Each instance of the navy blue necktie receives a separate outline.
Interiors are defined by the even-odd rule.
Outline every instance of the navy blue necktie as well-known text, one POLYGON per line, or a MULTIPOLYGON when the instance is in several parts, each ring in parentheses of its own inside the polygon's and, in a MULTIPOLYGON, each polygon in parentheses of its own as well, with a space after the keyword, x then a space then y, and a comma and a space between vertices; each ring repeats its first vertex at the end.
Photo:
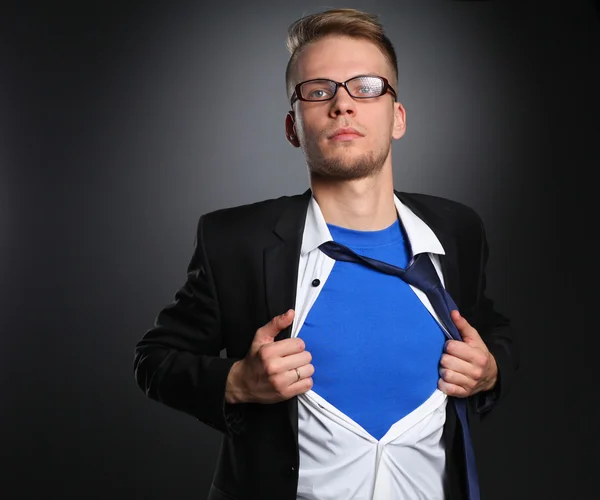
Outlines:
MULTIPOLYGON (((335 260, 359 263, 384 273, 397 276, 425 293, 441 321, 453 339, 462 341, 460 334, 451 317, 450 312, 454 309, 458 309, 453 300, 443 287, 431 260, 427 254, 417 254, 412 263, 405 270, 375 259, 359 255, 347 247, 332 241, 323 243, 319 247, 322 252, 335 260)), ((454 405, 461 425, 462 431, 466 466, 469 500, 480 500, 479 486, 476 468, 474 452, 468 425, 466 399, 453 397, 451 399, 454 405)))

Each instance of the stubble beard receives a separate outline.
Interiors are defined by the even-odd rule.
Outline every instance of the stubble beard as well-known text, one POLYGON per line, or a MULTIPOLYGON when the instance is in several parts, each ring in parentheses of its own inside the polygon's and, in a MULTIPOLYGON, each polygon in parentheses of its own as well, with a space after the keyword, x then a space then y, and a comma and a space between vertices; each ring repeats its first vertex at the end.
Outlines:
POLYGON ((306 153, 306 158, 309 172, 311 177, 320 178, 324 180, 340 181, 359 180, 375 176, 381 171, 388 155, 388 150, 383 148, 379 151, 372 151, 364 153, 359 156, 349 158, 345 158, 341 155, 339 156, 326 158, 320 152, 312 151, 306 153))

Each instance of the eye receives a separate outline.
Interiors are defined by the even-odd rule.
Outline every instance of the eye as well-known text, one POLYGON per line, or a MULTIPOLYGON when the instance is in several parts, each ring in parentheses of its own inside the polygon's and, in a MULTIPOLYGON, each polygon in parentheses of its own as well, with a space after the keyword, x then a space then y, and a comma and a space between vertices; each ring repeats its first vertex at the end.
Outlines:
POLYGON ((375 91, 372 87, 368 86, 360 86, 356 91, 360 94, 370 95, 376 93, 375 91))
POLYGON ((351 87, 352 94, 358 97, 375 97, 381 95, 383 86, 382 82, 379 78, 369 77, 359 77, 349 82, 350 89, 351 87))
POLYGON ((317 89, 310 91, 310 92, 307 96, 307 98, 314 99, 321 99, 327 97, 329 92, 327 90, 323 89, 317 89))
POLYGON ((307 82, 302 85, 301 90, 302 95, 305 99, 312 100, 324 100, 328 99, 332 97, 335 86, 335 84, 327 80, 315 80, 313 81, 307 82))

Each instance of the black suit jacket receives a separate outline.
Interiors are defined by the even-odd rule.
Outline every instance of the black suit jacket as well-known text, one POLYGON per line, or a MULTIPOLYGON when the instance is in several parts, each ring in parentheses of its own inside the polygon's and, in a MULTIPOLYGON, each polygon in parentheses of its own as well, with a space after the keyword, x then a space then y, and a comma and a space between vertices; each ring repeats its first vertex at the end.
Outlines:
MULTIPOLYGON (((299 257, 306 213, 311 193, 309 189, 304 193, 211 212, 199 218, 194 252, 188 267, 186 281, 175 295, 174 301, 159 312, 154 325, 136 345, 134 367, 136 382, 148 397, 188 414, 222 433, 223 437, 209 500, 238 499, 295 500, 299 467, 297 398, 275 404, 225 404, 224 397, 226 380, 232 364, 246 355, 256 331, 274 317, 294 307, 299 257)), ((469 398, 469 417, 476 450, 479 420, 506 394, 518 365, 509 321, 494 309, 492 302, 485 294, 485 268, 488 250, 482 222, 474 211, 462 204, 434 196, 396 192, 400 199, 432 228, 447 253, 440 259, 446 287, 466 319, 477 329, 495 358, 499 369, 499 381, 494 391, 469 398)), ((446 499, 464 498, 464 471, 460 432, 453 406, 449 403, 444 431, 447 458, 446 499)), ((291 327, 280 333, 277 339, 289 337, 291 327)))

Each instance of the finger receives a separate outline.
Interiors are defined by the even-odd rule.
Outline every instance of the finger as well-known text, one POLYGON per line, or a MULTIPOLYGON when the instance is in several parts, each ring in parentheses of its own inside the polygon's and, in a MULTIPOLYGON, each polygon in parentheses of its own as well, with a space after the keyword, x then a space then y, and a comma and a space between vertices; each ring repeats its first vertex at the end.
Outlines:
POLYGON ((288 371, 290 375, 290 385, 301 381, 304 379, 312 377, 314 373, 314 366, 311 364, 306 364, 288 371))
POLYGON ((470 324, 459 312, 458 310, 453 310, 451 313, 451 317, 459 332, 463 341, 468 343, 473 342, 482 342, 481 338, 477 330, 473 327, 470 324))
POLYGON ((257 335, 266 336, 274 339, 280 332, 282 330, 288 327, 292 322, 294 318, 295 312, 293 309, 289 309, 289 310, 282 314, 271 319, 267 324, 257 330, 257 335))
POLYGON ((452 355, 445 353, 440 357, 440 368, 451 370, 455 372, 460 373, 472 379, 477 380, 481 375, 482 369, 483 368, 473 363, 452 355))
MULTIPOLYGON (((275 360, 303 352, 306 346, 302 338, 297 337, 295 338, 290 338, 275 342, 269 342, 264 344, 259 347, 259 354, 264 361, 275 360)), ((286 370, 293 367, 290 365, 286 365, 286 370)))
POLYGON ((274 375, 269 378, 273 388, 279 395, 285 399, 288 399, 300 393, 303 393, 311 389, 313 384, 312 374, 314 374, 314 369, 313 365, 309 364, 274 375))
POLYGON ((444 352, 448 354, 471 364, 478 364, 485 361, 485 353, 479 348, 461 341, 453 340, 448 340, 444 345, 444 352))
POLYGON ((440 376, 440 380, 447 384, 458 386, 466 391, 472 391, 477 384, 473 379, 464 374, 450 370, 445 368, 439 367, 438 371, 440 376))
MULTIPOLYGON (((265 370, 268 375, 273 375, 289 371, 307 364, 311 362, 312 358, 310 352, 302 350, 304 351, 296 352, 290 354, 281 356, 275 355, 266 360, 265 366, 265 370)), ((271 351, 272 351, 277 347, 281 349, 278 344, 286 345, 282 341, 273 344, 271 351)), ((296 339, 288 339, 292 341, 296 339)))
POLYGON ((313 379, 310 377, 304 378, 290 385, 287 392, 289 398, 305 393, 312 389, 313 385, 313 379))
POLYGON ((466 397, 470 394, 467 390, 460 386, 453 384, 447 382, 440 378, 438 381, 438 389, 449 396, 457 397, 462 398, 466 397))

